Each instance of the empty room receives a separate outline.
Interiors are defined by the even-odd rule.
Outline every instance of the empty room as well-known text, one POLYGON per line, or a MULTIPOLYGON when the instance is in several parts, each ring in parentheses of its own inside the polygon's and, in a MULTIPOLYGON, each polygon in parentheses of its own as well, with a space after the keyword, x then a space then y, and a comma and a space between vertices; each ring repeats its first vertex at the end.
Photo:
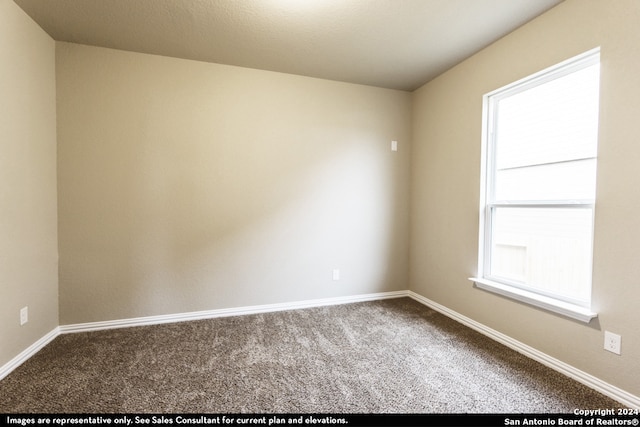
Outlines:
POLYGON ((637 423, 640 404, 640 185, 640 1, 627 0, 0 0, 0 413, 363 414, 565 413, 580 426, 594 416, 637 423))

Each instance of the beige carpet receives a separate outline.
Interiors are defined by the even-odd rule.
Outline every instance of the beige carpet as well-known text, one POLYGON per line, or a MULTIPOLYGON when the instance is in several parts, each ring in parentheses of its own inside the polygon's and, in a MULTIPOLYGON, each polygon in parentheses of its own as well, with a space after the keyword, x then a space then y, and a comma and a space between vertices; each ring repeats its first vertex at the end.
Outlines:
POLYGON ((409 298, 397 299, 143 327, 62 335, 0 382, 0 413, 32 412, 45 413, 424 413, 568 413, 576 409, 622 407, 618 403, 457 323, 409 298))

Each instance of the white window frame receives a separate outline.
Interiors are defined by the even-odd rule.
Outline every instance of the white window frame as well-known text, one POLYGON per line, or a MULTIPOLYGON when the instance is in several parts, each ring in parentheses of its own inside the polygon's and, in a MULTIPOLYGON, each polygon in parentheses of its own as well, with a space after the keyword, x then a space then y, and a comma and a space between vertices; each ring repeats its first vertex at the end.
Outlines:
POLYGON ((600 59, 600 49, 597 48, 484 95, 483 100, 482 160, 481 175, 479 252, 477 277, 471 278, 476 287, 492 292, 587 323, 598 315, 591 310, 590 300, 587 304, 556 297, 504 279, 490 276, 492 232, 492 210, 503 207, 590 209, 593 215, 596 200, 582 200, 524 201, 512 202, 491 200, 494 190, 491 186, 495 184, 494 168, 495 147, 496 143, 493 130, 496 124, 495 104, 502 99, 557 79, 597 63, 600 59))

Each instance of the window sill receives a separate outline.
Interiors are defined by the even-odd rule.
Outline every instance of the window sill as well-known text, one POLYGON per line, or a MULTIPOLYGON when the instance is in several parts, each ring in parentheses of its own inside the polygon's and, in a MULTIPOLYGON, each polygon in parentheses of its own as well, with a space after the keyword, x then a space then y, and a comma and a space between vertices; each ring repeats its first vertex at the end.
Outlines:
POLYGON ((502 295, 561 315, 587 323, 599 315, 586 308, 532 293, 485 279, 479 278, 470 278, 469 280, 473 281, 478 288, 502 295))

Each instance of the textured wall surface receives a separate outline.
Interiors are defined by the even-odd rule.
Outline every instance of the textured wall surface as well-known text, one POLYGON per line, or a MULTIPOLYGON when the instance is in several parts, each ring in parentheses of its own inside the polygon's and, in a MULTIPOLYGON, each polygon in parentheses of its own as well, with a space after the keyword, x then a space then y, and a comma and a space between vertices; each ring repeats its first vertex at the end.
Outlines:
POLYGON ((60 250, 60 324, 78 323, 406 289, 408 281, 408 207, 410 115, 411 93, 255 70, 59 42, 57 48, 60 250), (341 280, 332 281, 332 269, 341 269, 341 280), (390 151, 391 140, 399 141, 399 151, 390 151))
POLYGON ((0 367, 12 359, 27 347, 58 326, 56 170, 55 43, 26 14, 10 0, 0 0, 0 367), (20 327, 20 310, 28 306, 29 322, 20 327))
POLYGON ((633 394, 640 395, 640 337, 638 333, 640 288, 637 284, 640 268, 636 258, 640 250, 640 187, 632 183, 637 182, 640 147, 637 140, 640 133, 640 37, 640 3, 631 0, 614 2, 567 1, 442 75, 414 93, 412 163, 411 290, 633 394), (601 100, 592 300, 599 317, 587 325, 474 288, 466 278, 476 276, 478 245, 482 98, 483 94, 601 45, 601 100), (622 356, 603 351, 604 329, 622 335, 622 356))

